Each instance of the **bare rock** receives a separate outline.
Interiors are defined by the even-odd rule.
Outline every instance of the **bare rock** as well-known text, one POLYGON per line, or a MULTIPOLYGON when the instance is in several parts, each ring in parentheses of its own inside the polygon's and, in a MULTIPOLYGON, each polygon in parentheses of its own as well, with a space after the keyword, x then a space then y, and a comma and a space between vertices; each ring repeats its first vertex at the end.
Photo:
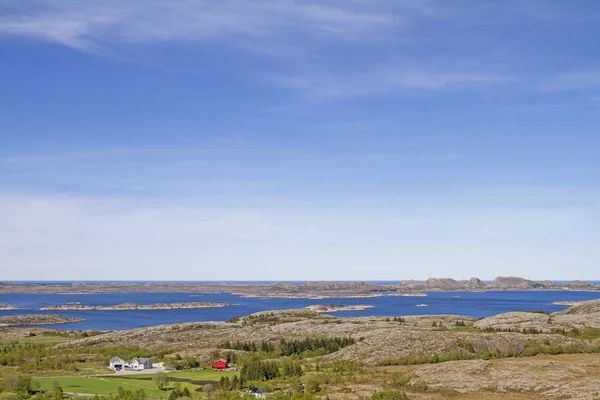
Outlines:
POLYGON ((489 288, 500 289, 530 289, 538 285, 535 282, 518 277, 497 277, 493 282, 488 285, 489 288))
POLYGON ((553 315, 582 315, 600 313, 600 299, 596 300, 582 302, 579 302, 566 310, 554 313, 553 315))
POLYGON ((550 327, 548 327, 549 315, 540 313, 524 312, 509 312, 482 319, 476 322, 474 326, 479 329, 507 330, 514 329, 518 330, 529 329, 537 329, 545 331, 550 331, 550 327))
POLYGON ((447 291, 458 290, 462 289, 459 283, 453 279, 447 278, 429 278, 426 282, 427 288, 431 290, 438 290, 447 291))

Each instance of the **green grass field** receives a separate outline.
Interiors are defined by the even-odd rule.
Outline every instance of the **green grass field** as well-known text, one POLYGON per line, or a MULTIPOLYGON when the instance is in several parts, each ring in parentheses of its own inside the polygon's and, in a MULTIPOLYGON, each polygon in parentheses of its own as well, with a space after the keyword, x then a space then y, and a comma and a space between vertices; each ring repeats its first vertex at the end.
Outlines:
POLYGON ((195 369, 191 370, 179 371, 168 373, 169 377, 176 378, 195 380, 210 380, 217 381, 223 376, 233 377, 233 376, 238 374, 238 372, 228 371, 215 371, 211 369, 195 369))
MULTIPOLYGON (((127 390, 135 391, 142 388, 150 396, 156 398, 166 398, 169 394, 169 390, 160 391, 152 379, 153 375, 113 375, 115 376, 98 377, 94 376, 86 377, 77 376, 65 377, 39 377, 43 390, 52 390, 56 381, 66 392, 84 394, 94 394, 105 395, 117 392, 120 386, 127 390)), ((173 380, 169 383, 168 388, 172 388, 176 384, 186 387, 192 392, 194 392, 208 382, 218 382, 222 376, 232 377, 238 372, 219 372, 211 370, 189 370, 169 373, 168 376, 173 380)))
POLYGON ((72 377, 40 378, 42 390, 52 390, 56 381, 62 387, 65 392, 87 394, 93 394, 106 395, 117 392, 119 387, 123 387, 123 389, 128 390, 135 391, 141 388, 145 390, 149 396, 160 398, 169 396, 166 392, 159 391, 153 381, 144 381, 132 379, 118 379, 99 377, 77 377, 72 377))

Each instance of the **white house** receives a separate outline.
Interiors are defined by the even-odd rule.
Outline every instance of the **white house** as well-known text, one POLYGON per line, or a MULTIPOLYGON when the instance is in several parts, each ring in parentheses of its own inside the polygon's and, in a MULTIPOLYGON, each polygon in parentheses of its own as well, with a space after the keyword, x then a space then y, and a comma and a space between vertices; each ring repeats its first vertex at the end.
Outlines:
POLYGON ((152 360, 147 358, 134 358, 129 362, 129 366, 131 369, 138 370, 150 369, 153 367, 152 362, 152 360))
POLYGON ((122 369, 128 367, 129 367, 129 362, 126 361, 120 358, 115 356, 110 360, 109 364, 109 368, 113 370, 122 369))

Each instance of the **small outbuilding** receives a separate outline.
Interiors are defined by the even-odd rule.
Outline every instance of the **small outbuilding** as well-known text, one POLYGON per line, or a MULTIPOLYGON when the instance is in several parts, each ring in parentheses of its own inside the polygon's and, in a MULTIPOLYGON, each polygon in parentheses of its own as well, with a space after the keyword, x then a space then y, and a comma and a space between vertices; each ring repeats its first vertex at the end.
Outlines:
POLYGON ((216 360, 211 366, 214 370, 222 371, 227 369, 228 367, 227 361, 224 359, 218 359, 220 360, 216 360))

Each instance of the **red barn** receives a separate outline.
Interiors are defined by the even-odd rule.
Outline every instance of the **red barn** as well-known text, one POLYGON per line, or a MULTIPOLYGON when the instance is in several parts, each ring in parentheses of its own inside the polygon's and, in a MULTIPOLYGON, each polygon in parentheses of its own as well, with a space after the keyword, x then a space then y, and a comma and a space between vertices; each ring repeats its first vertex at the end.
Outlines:
POLYGON ((217 370, 221 371, 227 369, 227 361, 224 359, 220 359, 216 361, 210 366, 215 370, 217 370))

